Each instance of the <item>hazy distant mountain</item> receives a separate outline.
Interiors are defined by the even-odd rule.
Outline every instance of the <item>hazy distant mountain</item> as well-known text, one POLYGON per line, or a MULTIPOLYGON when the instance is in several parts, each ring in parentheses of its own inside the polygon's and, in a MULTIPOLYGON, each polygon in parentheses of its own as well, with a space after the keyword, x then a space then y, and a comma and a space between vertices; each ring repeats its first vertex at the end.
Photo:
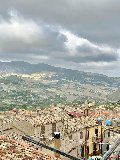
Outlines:
POLYGON ((55 69, 55 67, 49 66, 51 65, 41 63, 37 64, 32 64, 22 61, 12 61, 10 62, 0 62, 0 72, 3 73, 10 73, 25 74, 30 74, 43 71, 54 71, 55 69))
POLYGON ((55 81, 55 79, 59 80, 64 79, 77 82, 77 81, 83 84, 85 83, 86 84, 100 85, 114 87, 120 87, 120 77, 108 77, 104 75, 95 73, 82 72, 82 71, 68 69, 57 67, 52 66, 47 64, 42 63, 36 64, 32 64, 22 61, 12 61, 10 62, 0 62, 0 72, 1 74, 6 73, 12 73, 23 74, 27 74, 38 73, 42 71, 49 72, 55 72, 56 74, 56 76, 52 77, 55 81))

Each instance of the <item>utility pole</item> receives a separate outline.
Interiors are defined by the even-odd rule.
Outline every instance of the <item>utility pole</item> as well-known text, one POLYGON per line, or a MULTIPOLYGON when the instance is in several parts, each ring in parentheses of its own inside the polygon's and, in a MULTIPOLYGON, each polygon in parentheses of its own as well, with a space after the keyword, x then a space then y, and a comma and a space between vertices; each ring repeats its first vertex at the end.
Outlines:
POLYGON ((102 120, 101 123, 101 157, 102 155, 102 143, 103 139, 102 130, 102 120))
POLYGON ((86 130, 85 141, 85 159, 87 160, 87 139, 88 137, 87 132, 87 128, 86 126, 86 130))

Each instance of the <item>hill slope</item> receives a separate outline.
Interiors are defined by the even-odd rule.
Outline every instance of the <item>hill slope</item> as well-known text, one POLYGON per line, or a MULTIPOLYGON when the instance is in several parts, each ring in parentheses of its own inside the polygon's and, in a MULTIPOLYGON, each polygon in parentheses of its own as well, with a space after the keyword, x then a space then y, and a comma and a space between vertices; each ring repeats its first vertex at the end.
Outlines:
MULTIPOLYGON (((0 62, 0 72, 1 74, 6 73, 27 74, 29 74, 43 72, 55 72, 57 74, 57 79, 64 79, 72 81, 77 81, 84 84, 85 83, 89 84, 100 85, 114 87, 120 87, 120 77, 108 77, 104 75, 100 74, 84 72, 76 70, 67 69, 58 67, 56 67, 46 64, 41 63, 37 64, 31 64, 26 62, 20 61, 13 61, 11 62, 0 62)), ((56 80, 56 77, 54 77, 55 78, 56 80)))
POLYGON ((7 108, 22 107, 44 107, 48 106, 53 103, 70 103, 68 102, 77 103, 83 101, 87 99, 98 101, 109 101, 107 100, 118 101, 119 99, 118 88, 120 88, 120 77, 109 77, 100 74, 90 73, 74 70, 57 67, 51 66, 47 64, 39 63, 41 64, 32 64, 24 62, 0 62, 0 106, 3 110, 7 108))
POLYGON ((119 101, 120 99, 120 89, 118 89, 118 90, 109 95, 108 94, 108 99, 112 101, 119 101))

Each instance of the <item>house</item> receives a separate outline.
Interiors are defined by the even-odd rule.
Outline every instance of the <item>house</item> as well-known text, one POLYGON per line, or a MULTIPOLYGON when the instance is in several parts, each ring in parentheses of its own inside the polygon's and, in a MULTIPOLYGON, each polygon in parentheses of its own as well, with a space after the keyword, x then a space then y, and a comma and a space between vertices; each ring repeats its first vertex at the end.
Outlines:
POLYGON ((57 116, 59 115, 53 114, 55 115, 50 114, 44 115, 34 117, 30 116, 16 116, 16 120, 12 122, 13 128, 15 128, 19 130, 25 134, 31 136, 33 136, 37 139, 35 140, 40 140, 40 137, 49 138, 53 136, 52 134, 57 131, 61 131, 63 127, 63 124, 61 120, 61 117, 57 116))
POLYGON ((105 130, 104 128, 103 138, 102 145, 102 154, 104 154, 109 148, 109 143, 112 132, 110 132, 110 128, 108 126, 105 130))
POLYGON ((86 128, 87 135, 86 139, 87 137, 87 153, 88 157, 91 156, 99 155, 101 152, 101 147, 100 143, 102 139, 102 135, 101 134, 102 128, 100 124, 96 125, 98 124, 94 125, 92 125, 88 128, 86 128))

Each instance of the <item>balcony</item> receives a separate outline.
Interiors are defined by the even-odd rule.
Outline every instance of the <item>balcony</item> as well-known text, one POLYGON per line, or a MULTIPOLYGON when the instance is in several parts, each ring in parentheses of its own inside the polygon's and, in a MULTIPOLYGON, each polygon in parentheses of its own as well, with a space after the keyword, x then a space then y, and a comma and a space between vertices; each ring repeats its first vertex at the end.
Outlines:
POLYGON ((92 136, 92 142, 95 143, 100 143, 101 141, 101 137, 94 136, 93 138, 92 136))

